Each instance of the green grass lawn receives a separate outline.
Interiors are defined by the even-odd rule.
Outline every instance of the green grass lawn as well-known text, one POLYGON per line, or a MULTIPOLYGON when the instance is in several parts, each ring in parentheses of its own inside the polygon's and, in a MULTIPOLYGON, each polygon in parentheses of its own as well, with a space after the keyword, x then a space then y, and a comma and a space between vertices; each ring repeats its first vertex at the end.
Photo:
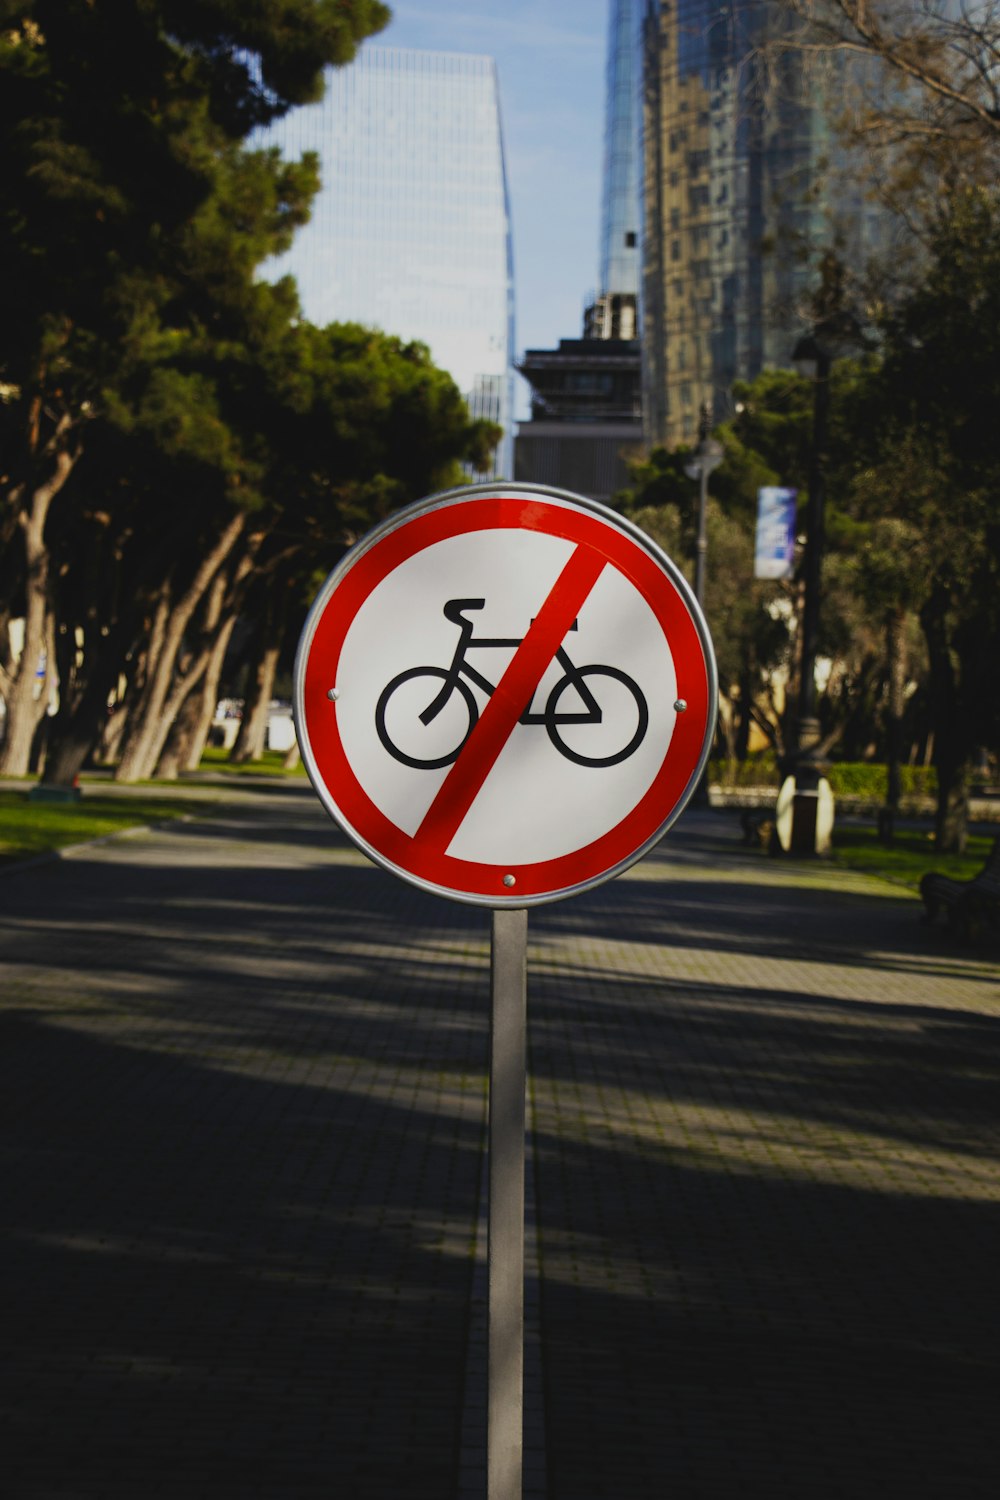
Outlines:
POLYGON ((916 890, 924 873, 934 870, 959 879, 972 878, 982 867, 992 843, 991 836, 970 835, 965 855, 937 855, 929 832, 908 830, 896 834, 892 848, 880 843, 875 827, 857 827, 848 825, 836 828, 833 837, 833 859, 838 864, 883 878, 916 890))
POLYGON ((283 767, 284 753, 280 751, 265 750, 261 758, 244 764, 235 764, 229 761, 229 751, 219 747, 206 747, 199 766, 199 770, 235 775, 247 774, 280 777, 306 777, 305 767, 300 763, 290 771, 283 767))
POLYGON ((26 791, 0 790, 0 864, 30 858, 49 851, 110 834, 132 826, 154 823, 196 812, 205 813, 209 803, 182 798, 102 797, 99 793, 86 791, 79 801, 67 803, 30 802, 26 791))

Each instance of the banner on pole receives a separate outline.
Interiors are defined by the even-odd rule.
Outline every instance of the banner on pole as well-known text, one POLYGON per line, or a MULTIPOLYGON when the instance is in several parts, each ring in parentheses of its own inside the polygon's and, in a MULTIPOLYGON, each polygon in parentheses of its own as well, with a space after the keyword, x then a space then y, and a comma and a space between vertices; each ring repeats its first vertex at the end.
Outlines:
POLYGON ((754 576, 759 579, 775 580, 791 577, 793 570, 795 537, 796 533, 796 490, 777 486, 759 487, 755 547, 754 576))

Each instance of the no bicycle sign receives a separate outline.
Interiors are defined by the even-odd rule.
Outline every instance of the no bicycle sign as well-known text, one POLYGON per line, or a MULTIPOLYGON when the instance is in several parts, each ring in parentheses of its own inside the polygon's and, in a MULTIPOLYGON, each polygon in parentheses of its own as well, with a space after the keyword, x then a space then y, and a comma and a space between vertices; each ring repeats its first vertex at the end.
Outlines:
POLYGON ((617 874, 642 856, 670 826, 696 787, 710 745, 717 703, 714 657, 702 613, 678 568, 642 532, 604 506, 564 492, 514 484, 472 486, 430 498, 396 514, 361 541, 327 579, 305 624, 295 669, 295 721, 306 768, 325 807, 358 846, 397 875, 445 896, 495 908, 524 907, 574 894, 617 874))

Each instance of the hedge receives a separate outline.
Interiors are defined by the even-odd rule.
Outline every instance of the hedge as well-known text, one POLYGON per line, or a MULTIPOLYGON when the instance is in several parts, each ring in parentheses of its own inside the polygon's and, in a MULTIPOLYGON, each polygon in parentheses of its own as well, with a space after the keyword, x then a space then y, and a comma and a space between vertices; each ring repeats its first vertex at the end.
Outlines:
MULTIPOLYGON (((883 804, 887 793, 888 772, 885 765, 871 762, 836 762, 829 765, 827 776, 835 796, 856 798, 883 804)), ((765 786, 778 786, 782 778, 774 752, 763 752, 742 762, 713 759, 709 765, 709 779, 713 784, 732 789, 765 786)), ((935 798, 937 790, 937 775, 934 766, 900 766, 901 795, 905 798, 922 797, 935 798)))

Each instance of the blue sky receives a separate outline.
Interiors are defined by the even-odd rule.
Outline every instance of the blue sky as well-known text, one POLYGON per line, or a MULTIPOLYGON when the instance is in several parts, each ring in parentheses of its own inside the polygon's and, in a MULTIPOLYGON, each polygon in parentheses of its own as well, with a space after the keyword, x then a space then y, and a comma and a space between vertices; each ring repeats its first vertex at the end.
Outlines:
POLYGON ((439 0, 388 0, 394 19, 376 40, 378 44, 491 55, 496 59, 499 75, 513 231, 516 296, 516 349, 554 346, 561 337, 580 337, 583 308, 598 279, 605 64, 609 0, 439 0))

